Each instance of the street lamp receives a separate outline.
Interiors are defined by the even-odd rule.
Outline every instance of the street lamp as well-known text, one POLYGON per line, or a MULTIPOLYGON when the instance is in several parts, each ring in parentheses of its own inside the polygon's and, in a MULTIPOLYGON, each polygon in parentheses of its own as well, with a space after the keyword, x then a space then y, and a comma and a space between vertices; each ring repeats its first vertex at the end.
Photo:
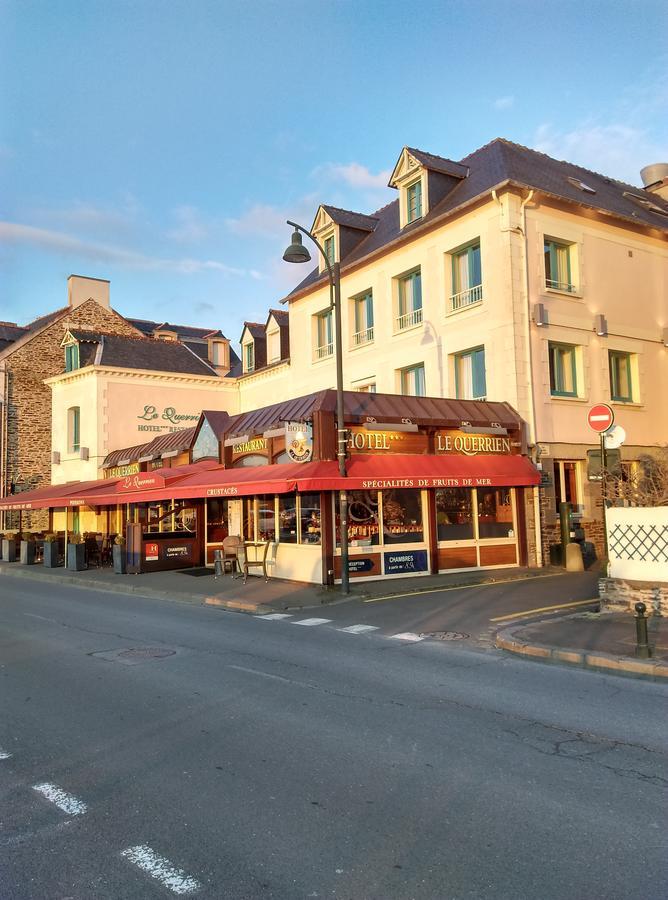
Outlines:
MULTIPOLYGON (((308 249, 303 246, 301 232, 311 239, 322 255, 326 265, 330 283, 330 309, 335 309, 336 394, 337 398, 337 455, 340 477, 348 477, 345 464, 347 441, 344 418, 342 339, 341 297, 340 288, 340 267, 338 262, 331 263, 321 244, 310 231, 294 222, 288 220, 287 224, 294 228, 290 245, 282 256, 286 262, 295 263, 308 262, 311 258, 308 249)), ((341 545, 341 588, 343 593, 349 593, 349 553, 348 530, 348 496, 345 487, 339 493, 341 545)))

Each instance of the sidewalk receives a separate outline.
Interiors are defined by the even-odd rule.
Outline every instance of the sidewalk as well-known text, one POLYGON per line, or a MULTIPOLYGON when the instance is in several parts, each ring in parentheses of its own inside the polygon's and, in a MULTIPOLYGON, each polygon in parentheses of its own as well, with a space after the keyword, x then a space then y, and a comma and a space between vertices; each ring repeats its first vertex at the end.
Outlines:
POLYGON ((658 681, 668 678, 668 621, 665 617, 651 616, 648 620, 649 643, 653 650, 652 659, 639 659, 635 657, 636 636, 635 617, 629 613, 605 612, 584 612, 542 620, 528 624, 516 625, 499 632, 496 637, 496 646, 513 653, 544 661, 570 664, 616 674, 640 675, 658 681))
POLYGON ((12 575, 52 583, 88 589, 133 594, 185 602, 214 605, 233 610, 256 614, 316 607, 348 600, 420 593, 431 590, 552 576, 565 573, 561 568, 528 569, 512 568, 466 572, 416 578, 384 579, 359 585, 352 584, 350 594, 345 598, 338 587, 330 588, 271 578, 267 583, 256 576, 249 576, 247 584, 226 574, 214 580, 213 571, 198 578, 183 571, 174 571, 133 575, 117 575, 109 568, 95 568, 76 573, 63 568, 47 569, 40 565, 27 566, 16 563, 0 562, 0 587, 2 575, 12 575))

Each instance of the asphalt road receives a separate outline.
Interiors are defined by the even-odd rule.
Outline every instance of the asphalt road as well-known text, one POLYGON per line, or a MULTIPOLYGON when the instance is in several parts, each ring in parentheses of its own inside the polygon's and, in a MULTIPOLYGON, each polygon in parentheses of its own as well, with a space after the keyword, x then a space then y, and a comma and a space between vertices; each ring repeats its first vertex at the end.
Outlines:
POLYGON ((190 896, 231 900, 330 898, 349 900, 599 898, 667 897, 665 789, 667 781, 666 686, 543 665, 456 643, 406 642, 377 631, 357 634, 340 630, 355 621, 299 626, 307 614, 269 621, 208 608, 0 579, 0 896, 5 900, 86 900, 190 896), (156 658, 118 652, 152 649, 168 655, 156 658))

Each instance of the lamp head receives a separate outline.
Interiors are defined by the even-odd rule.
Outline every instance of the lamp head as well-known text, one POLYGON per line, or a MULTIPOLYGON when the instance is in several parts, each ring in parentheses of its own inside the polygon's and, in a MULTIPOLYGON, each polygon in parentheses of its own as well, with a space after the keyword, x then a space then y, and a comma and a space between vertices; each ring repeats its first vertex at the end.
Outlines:
POLYGON ((286 250, 283 256, 284 261, 294 263, 299 263, 308 262, 311 258, 309 251, 303 246, 301 234, 296 228, 292 235, 290 246, 286 250))

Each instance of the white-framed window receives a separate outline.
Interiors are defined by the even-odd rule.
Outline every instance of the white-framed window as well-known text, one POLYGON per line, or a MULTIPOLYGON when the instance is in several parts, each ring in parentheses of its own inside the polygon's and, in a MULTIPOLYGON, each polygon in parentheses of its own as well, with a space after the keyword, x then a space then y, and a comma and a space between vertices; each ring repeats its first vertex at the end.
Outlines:
POLYGON ((227 364, 226 344, 222 341, 214 341, 212 344, 212 357, 211 361, 213 365, 221 367, 227 364))
POLYGON ((425 371, 423 362, 422 363, 399 370, 399 377, 401 393, 408 396, 425 396, 426 392, 425 371))
POLYGON ((449 311, 454 312, 481 302, 483 298, 482 287, 481 252, 479 239, 466 246, 451 253, 452 289, 449 304, 449 311))
POLYGON ((315 323, 315 339, 314 356, 316 360, 322 359, 332 356, 334 351, 332 310, 328 309, 319 313, 314 317, 315 323))
POLYGON ((549 342, 548 347, 549 358, 550 388, 551 395, 555 397, 579 397, 578 370, 577 357, 578 347, 574 345, 556 342, 549 342))
POLYGON ((544 237, 544 267, 546 288, 567 293, 577 293, 578 289, 576 276, 577 272, 576 247, 574 243, 560 240, 549 237, 544 237))
POLYGON ((457 399, 467 399, 484 400, 486 395, 485 346, 480 346, 454 355, 455 391, 457 399))
POLYGON ((255 350, 253 341, 243 344, 243 370, 245 373, 254 371, 255 367, 255 350))
POLYGON ((373 300, 372 291, 370 290, 352 299, 353 301, 353 328, 352 343, 353 347, 359 346, 373 341, 374 337, 374 323, 373 300))
POLYGON ((397 314, 395 318, 395 326, 397 332, 420 325, 423 321, 421 271, 419 267, 414 270, 397 278, 397 314))
POLYGON ((608 350, 610 387, 611 401, 625 403, 633 402, 638 399, 637 382, 637 360, 635 355, 629 352, 617 350, 608 350))
POLYGON ((271 363, 279 361, 281 357, 280 329, 275 330, 267 333, 267 353, 268 363, 271 363))
POLYGON ((554 460, 554 479, 556 512, 559 513, 560 502, 571 502, 574 512, 583 512, 583 498, 581 465, 580 461, 562 460, 554 460))
POLYGON ((423 214, 422 195, 422 182, 421 177, 406 187, 406 223, 409 224, 421 218, 423 214))
POLYGON ((80 449, 80 406, 69 407, 67 414, 67 441, 69 453, 77 453, 80 449))

